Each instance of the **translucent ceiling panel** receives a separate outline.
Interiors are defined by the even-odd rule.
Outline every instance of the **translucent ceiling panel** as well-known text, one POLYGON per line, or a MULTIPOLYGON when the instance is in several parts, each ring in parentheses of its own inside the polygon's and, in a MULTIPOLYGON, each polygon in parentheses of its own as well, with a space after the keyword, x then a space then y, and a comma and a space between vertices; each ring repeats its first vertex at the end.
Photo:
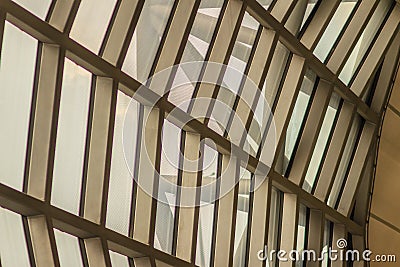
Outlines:
POLYGON ((52 204, 73 213, 77 214, 79 209, 81 187, 83 171, 83 165, 86 137, 91 78, 91 74, 66 58, 64 72, 61 96, 57 134, 54 166, 52 194, 52 204))
MULTIPOLYGON (((213 34, 214 34, 218 18, 221 12, 221 8, 223 4, 224 0, 208 0, 201 2, 189 35, 187 43, 186 43, 181 61, 183 63, 198 61, 204 61, 207 53, 209 50, 213 34)), ((168 99, 169 101, 187 111, 188 101, 192 97, 195 84, 188 83, 184 86, 176 87, 171 90, 168 99)), ((189 67, 182 66, 182 68, 178 70, 176 77, 185 81, 188 82, 196 80, 200 74, 202 64, 198 64, 196 69, 192 65, 189 67)))
POLYGON ((97 54, 100 48, 113 12, 115 4, 117 0, 82 0, 79 7, 78 12, 74 21, 70 34, 71 38, 72 38, 93 52, 97 54))
POLYGON ((178 127, 166 120, 164 120, 162 135, 162 147, 160 169, 161 176, 159 181, 158 194, 157 211, 156 218, 156 234, 155 247, 168 253, 172 252, 173 231, 175 218, 176 188, 177 180, 179 165, 181 135, 181 131, 178 127))
POLYGON ((241 266, 245 266, 246 250, 247 237, 249 214, 250 202, 250 198, 251 178, 252 174, 248 171, 240 167, 240 176, 238 197, 237 204, 236 222, 235 229, 234 245, 233 266, 237 267, 241 266))
POLYGON ((27 251, 27 246, 21 216, 8 210, 4 209, 0 207, 0 234, 1 238, 0 247, 0 251, 1 265, 6 267, 7 266, 30 267, 28 252, 27 251))
POLYGON ((115 252, 111 251, 109 251, 111 263, 112 267, 128 267, 130 266, 128 262, 128 258, 125 256, 115 252))
POLYGON ((297 98, 287 129, 286 134, 286 138, 284 150, 284 154, 283 171, 281 174, 285 174, 287 170, 289 162, 292 158, 292 157, 298 137, 300 136, 303 123, 306 116, 306 112, 308 108, 313 90, 315 84, 316 76, 311 70, 308 70, 303 80, 300 91, 297 98))
POLYGON ((151 67, 153 63, 163 34, 167 24, 174 1, 170 0, 161 1, 159 0, 146 0, 143 7, 132 39, 123 65, 122 70, 136 79, 141 82, 146 81, 149 75, 151 67))
POLYGON ((0 138, 0 182, 19 190, 22 189, 27 140, 31 103, 35 66, 37 46, 37 41, 14 26, 6 21, 4 32, 3 42, 1 54, 0 69, 0 83, 1 87, 0 108, 0 121, 1 125, 0 138))
POLYGON ((111 229, 124 235, 128 235, 133 187, 133 169, 135 165, 135 157, 137 142, 139 105, 134 99, 131 103, 131 98, 120 91, 118 91, 117 103, 115 117, 114 133, 113 142, 111 164, 109 187, 107 207, 106 226, 111 229), (124 120, 126 120, 126 126, 124 129, 124 120))
POLYGON ((61 267, 71 267, 69 266, 79 267, 83 266, 81 253, 77 237, 68 234, 58 230, 54 228, 54 232, 60 264, 61 267))
POLYGON ((11 0, 14 2, 23 7, 40 18, 44 20, 48 12, 52 0, 11 0))
POLYGON ((322 125, 320 129, 319 135, 314 149, 311 160, 308 166, 308 168, 303 186, 303 189, 307 191, 307 192, 311 192, 315 182, 317 174, 319 169, 331 134, 336 116, 339 105, 340 97, 335 93, 333 93, 326 111, 322 125))
POLYGON ((216 179, 218 156, 218 152, 207 145, 204 145, 203 161, 202 184, 203 188, 207 185, 214 184, 210 186, 211 190, 202 190, 200 198, 199 219, 196 252, 196 265, 201 266, 210 266, 211 255, 214 218, 214 211, 215 207, 214 200, 216 196, 216 179))
POLYGON ((389 0, 380 1, 377 7, 358 41, 339 76, 340 79, 347 85, 348 85, 359 65, 363 59, 367 52, 369 47, 370 46, 386 16, 391 7, 393 2, 389 0))
POLYGON ((342 1, 339 5, 335 12, 334 16, 333 16, 323 34, 314 51, 314 55, 323 62, 324 62, 339 35, 350 15, 356 5, 357 1, 342 1))
POLYGON ((328 200, 327 204, 334 208, 339 197, 342 186, 344 185, 345 179, 347 175, 348 169, 351 163, 354 151, 357 144, 357 140, 362 123, 361 117, 357 114, 354 120, 344 149, 336 175, 328 200))

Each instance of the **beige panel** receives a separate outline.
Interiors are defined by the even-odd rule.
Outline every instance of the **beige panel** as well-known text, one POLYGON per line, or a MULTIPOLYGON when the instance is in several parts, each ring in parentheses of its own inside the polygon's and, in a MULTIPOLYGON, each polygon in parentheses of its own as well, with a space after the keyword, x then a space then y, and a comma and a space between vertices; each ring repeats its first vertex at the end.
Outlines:
POLYGON ((301 187, 302 185, 311 159, 321 126, 323 122, 326 110, 329 104, 330 99, 332 92, 332 86, 325 81, 321 80, 318 85, 310 110, 309 115, 307 118, 304 130, 301 136, 301 138, 298 146, 290 173, 289 179, 301 187))
MULTIPOLYGON (((183 190, 181 194, 181 201, 183 200, 187 203, 191 203, 193 207, 180 207, 177 238, 177 242, 176 255, 182 259, 190 262, 192 259, 193 251, 196 247, 193 247, 193 239, 196 238, 194 234, 195 228, 197 228, 197 222, 195 222, 195 215, 196 193, 193 194, 194 190, 183 190)), ((187 132, 186 134, 184 154, 186 159, 191 160, 195 160, 199 158, 200 144, 200 135, 187 132)), ((187 171, 187 163, 185 160, 183 164, 182 183, 182 187, 192 188, 195 189, 198 181, 198 172, 187 171)))
MULTIPOLYGON (((298 202, 297 195, 294 194, 284 193, 283 204, 282 224, 281 228, 281 232, 280 249, 285 251, 288 253, 292 250, 296 249, 297 234, 298 220, 299 204, 298 202)), ((280 267, 286 267, 294 266, 292 261, 281 261, 279 264, 280 267)), ((288 255, 284 256, 288 258, 288 255)))
POLYGON ((109 37, 103 54, 103 58, 115 66, 120 55, 121 51, 123 45, 130 26, 131 25, 131 21, 135 12, 138 2, 138 0, 122 0, 112 28, 109 37))
POLYGON ((52 229, 48 224, 45 216, 36 216, 32 217, 28 217, 28 221, 32 243, 36 266, 41 267, 46 267, 59 266, 56 249, 54 234, 51 233, 52 229))
POLYGON ((341 157, 350 131, 355 113, 355 109, 354 105, 347 102, 344 102, 338 117, 337 125, 340 125, 340 127, 335 127, 333 134, 321 171, 316 187, 314 194, 318 199, 324 202, 327 198, 333 183, 333 179, 336 175, 337 170, 339 166, 341 157))
POLYGON ((341 69, 345 63, 346 59, 350 56, 352 49, 356 44, 358 38, 361 34, 368 20, 375 9, 377 4, 380 1, 374 0, 370 0, 368 1, 361 1, 360 5, 357 9, 355 14, 350 22, 343 35, 340 39, 332 55, 327 64, 328 68, 333 72, 336 73, 340 72, 341 69))
POLYGON ((370 262, 370 267, 397 267, 400 256, 398 249, 400 246, 400 233, 398 229, 395 229, 386 224, 379 219, 372 217, 370 219, 368 232, 369 248, 373 253, 370 258, 374 260, 377 255, 384 255, 388 256, 390 255, 394 255, 396 259, 396 262, 370 262))
POLYGON ((341 1, 342 0, 332 0, 330 1, 322 1, 314 16, 303 35, 301 41, 309 50, 313 51, 321 38, 325 29, 328 25, 330 20, 333 16, 335 12, 341 1))
POLYGON ((399 156, 400 146, 398 140, 400 140, 400 117, 389 108, 386 112, 379 148, 376 177, 374 185, 373 197, 372 201, 371 212, 384 219, 395 226, 400 228, 400 222, 399 213, 394 211, 400 210, 400 203, 398 200, 398 192, 400 192, 400 182, 398 182, 398 175, 400 172, 400 154, 399 156))
MULTIPOLYGON (((234 228, 232 224, 233 220, 235 207, 234 208, 235 190, 233 189, 226 194, 226 195, 219 199, 218 210, 218 218, 216 228, 216 236, 215 255, 214 266, 229 266, 231 243, 235 241, 231 233, 234 233, 234 228)), ((231 164, 229 166, 229 160, 231 159, 229 156, 223 155, 222 161, 221 180, 221 188, 225 188, 232 180, 238 177, 237 168, 235 165, 231 164)), ((235 163, 237 161, 232 159, 235 163)))
POLYGON ((36 107, 34 111, 35 113, 31 154, 31 161, 29 165, 29 172, 27 193, 44 201, 49 188, 46 188, 46 183, 48 175, 48 167, 50 163, 50 142, 53 134, 55 134, 52 128, 53 122, 53 111, 55 104, 55 94, 59 94, 61 87, 56 88, 58 70, 58 66, 60 50, 58 47, 52 45, 44 44, 42 49, 41 68, 39 75, 36 107))
POLYGON ((366 122, 363 129, 348 175, 338 207, 338 211, 348 217, 354 204, 355 195, 361 178, 365 169, 367 163, 371 145, 372 139, 373 141, 376 134, 376 126, 366 122))
MULTIPOLYGON (((154 174, 157 149, 158 137, 160 133, 159 122, 160 111, 157 109, 153 109, 150 107, 144 106, 144 122, 142 133, 142 140, 140 148, 140 160, 138 174, 138 182, 146 188, 147 188, 152 192, 154 185, 154 174)), ((133 238, 147 245, 150 241, 150 237, 154 229, 151 229, 152 211, 153 198, 140 186, 138 186, 137 190, 135 211, 134 230, 133 238)))
POLYGON ((86 189, 85 196, 84 217, 87 219, 99 224, 105 222, 101 222, 101 216, 105 206, 104 203, 106 198, 104 196, 104 190, 106 174, 106 166, 109 128, 110 120, 110 110, 112 107, 113 80, 109 78, 98 77, 96 83, 95 95, 93 112, 92 127, 90 139, 90 144, 88 164, 86 189))
POLYGON ((351 87, 352 91, 356 93, 358 96, 362 95, 368 82, 371 78, 378 64, 388 47, 393 38, 396 31, 399 26, 400 18, 400 5, 397 4, 394 8, 373 46, 367 58, 362 66, 353 83, 351 87))

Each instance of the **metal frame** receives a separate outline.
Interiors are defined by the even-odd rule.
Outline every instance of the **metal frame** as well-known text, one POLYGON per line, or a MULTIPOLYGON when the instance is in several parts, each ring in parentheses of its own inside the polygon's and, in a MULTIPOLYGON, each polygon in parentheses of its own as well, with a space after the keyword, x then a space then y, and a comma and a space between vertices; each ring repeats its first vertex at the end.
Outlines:
MULTIPOLYGON (((245 168, 257 176, 268 176, 259 189, 251 193, 245 260, 247 266, 265 266, 257 257, 257 253, 268 240, 271 188, 275 187, 283 192, 281 227, 280 248, 288 251, 296 247, 299 204, 305 204, 310 210, 308 229, 320 235, 308 237, 307 247, 317 249, 322 247, 325 219, 334 222, 333 239, 346 236, 350 232, 359 247, 363 247, 364 226, 360 215, 355 222, 350 215, 359 198, 361 179, 371 166, 366 163, 373 154, 372 145, 377 135, 377 126, 381 120, 381 109, 388 95, 389 81, 396 63, 385 57, 386 53, 393 54, 393 48, 389 49, 399 31, 400 7, 395 3, 355 76, 350 88, 339 79, 339 74, 378 3, 363 1, 357 8, 356 13, 368 13, 366 17, 353 16, 337 43, 327 63, 320 62, 313 52, 340 1, 321 2, 299 40, 293 32, 301 26, 290 20, 302 14, 295 13, 297 1, 276 0, 267 12, 256 0, 226 0, 207 56, 207 60, 228 63, 245 11, 254 17, 261 26, 247 68, 248 74, 261 88, 269 70, 278 39, 291 52, 274 106, 274 113, 278 136, 277 153, 271 169, 254 156, 249 154, 232 141, 212 130, 207 124, 182 111, 172 113, 173 124, 188 121, 182 130, 182 152, 191 158, 197 158, 202 138, 210 138, 215 142, 221 158, 220 171, 226 168, 230 158, 237 158, 238 166, 226 173, 237 177, 240 158, 250 158, 245 168), (320 79, 299 140, 288 180, 274 169, 281 163, 281 152, 284 147, 287 128, 307 67, 315 72, 320 79), (310 194, 301 189, 324 116, 332 92, 336 92, 344 101, 316 182, 316 189, 310 194), (326 204, 354 118, 358 112, 366 121, 361 131, 336 210, 326 204), (371 108, 361 99, 382 61, 383 63, 371 108), (235 156, 230 153, 232 146, 238 152, 235 156)), ((117 2, 99 54, 95 54, 70 38, 69 34, 81 1, 53 1, 45 22, 10 0, 0 0, 0 50, 3 39, 4 22, 8 21, 35 38, 40 42, 37 55, 36 74, 27 151, 23 193, 0 183, 0 205, 24 216, 24 228, 31 259, 38 266, 60 266, 53 229, 58 229, 80 238, 80 248, 87 266, 112 266, 108 250, 112 250, 128 257, 130 266, 166 266, 195 266, 197 231, 199 208, 179 208, 174 230, 173 255, 154 249, 154 242, 157 201, 138 188, 134 189, 130 235, 126 237, 105 227, 116 103, 118 89, 131 97, 142 84, 125 73, 121 69, 144 2, 140 0, 122 0, 117 2), (51 205, 52 176, 64 63, 64 58, 70 59, 93 74, 85 155, 80 212, 78 217, 51 205)), ((176 0, 152 66, 151 75, 180 62, 200 1, 182 1, 176 0)), ((150 152, 150 162, 143 157, 136 164, 139 179, 155 175, 152 166, 160 169, 161 131, 165 115, 170 113, 176 107, 165 97, 156 103, 156 109, 150 110, 145 104, 158 98, 149 88, 134 96, 142 105, 142 115, 150 113, 150 119, 144 126, 142 120, 140 132, 146 139, 139 139, 138 153, 150 152), (145 144, 141 140, 157 140, 145 144)), ((233 264, 237 200, 241 188, 237 187, 217 202, 214 213, 212 265, 227 266, 233 264)), ((201 186, 201 172, 191 173, 183 171, 180 175, 182 185, 201 186)), ((196 89, 194 97, 217 97, 219 88, 201 83, 196 89)), ((249 128, 253 116, 238 98, 233 109, 238 110, 249 128)), ((193 112, 198 114, 203 107, 197 106, 195 101, 193 112)), ((293 266, 292 262, 281 262, 278 266, 293 266)), ((192 197, 195 203, 198 199, 198 195, 181 197, 192 197)), ((154 191, 158 188, 155 178, 154 191)), ((252 98, 241 92, 245 98, 252 98)))

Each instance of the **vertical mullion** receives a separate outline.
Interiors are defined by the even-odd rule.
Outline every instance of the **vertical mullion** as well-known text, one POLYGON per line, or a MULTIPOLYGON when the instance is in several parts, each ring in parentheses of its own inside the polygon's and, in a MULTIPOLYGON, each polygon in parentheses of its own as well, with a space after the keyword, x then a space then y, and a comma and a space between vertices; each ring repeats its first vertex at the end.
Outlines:
POLYGON ((106 202, 105 190, 109 177, 110 153, 109 148, 109 135, 113 124, 112 119, 113 111, 115 108, 116 88, 111 78, 97 77, 94 93, 93 106, 89 108, 93 114, 91 122, 92 131, 89 136, 89 145, 87 159, 87 171, 83 211, 83 217, 91 221, 104 225, 105 223, 105 217, 104 215, 106 202))
POLYGON ((49 24, 56 28, 58 30, 67 34, 70 32, 73 22, 80 4, 81 0, 65 0, 63 1, 56 1, 56 2, 50 16, 49 20, 49 24))
MULTIPOLYGON (((296 249, 297 233, 298 222, 299 212, 299 202, 298 198, 296 194, 284 193, 283 200, 283 210, 281 224, 282 222, 280 245, 280 249, 288 252, 296 249)), ((294 262, 290 261, 283 261, 279 263, 280 267, 288 266, 292 266, 294 262)))
POLYGON ((316 188, 314 192, 314 196, 320 200, 324 202, 328 197, 330 191, 332 187, 340 162, 349 133, 354 119, 355 113, 355 107, 352 103, 344 102, 340 111, 336 125, 332 137, 332 139, 329 145, 325 159, 323 163, 321 171, 317 179, 316 184, 316 188))
MULTIPOLYGON (((287 73, 282 89, 281 93, 278 100, 276 108, 274 112, 275 128, 276 128, 275 135, 278 141, 276 147, 276 151, 281 151, 285 138, 285 134, 296 100, 298 94, 303 80, 306 67, 305 66, 305 59, 296 55, 293 55, 287 71, 287 73)), ((276 156, 272 168, 274 168, 278 162, 278 158, 276 156)), ((267 132, 273 134, 271 130, 267 132)))
POLYGON ((105 243, 98 237, 91 237, 93 238, 88 238, 84 240, 86 249, 89 266, 107 267, 111 267, 111 263, 109 254, 108 249, 105 243))
POLYGON ((110 22, 109 28, 107 32, 107 36, 104 40, 102 52, 100 54, 103 58, 112 64, 117 65, 119 59, 124 46, 124 42, 129 34, 130 27, 133 21, 136 25, 135 15, 137 11, 135 11, 143 5, 143 1, 139 0, 123 0, 118 2, 115 9, 112 22, 110 22))
POLYGON ((263 267, 263 261, 260 261, 258 257, 258 251, 263 248, 266 243, 268 234, 269 226, 269 219, 271 204, 271 198, 272 180, 268 178, 264 179, 264 175, 254 174, 253 180, 254 178, 253 184, 257 185, 257 181, 259 178, 263 182, 251 193, 252 203, 250 208, 249 217, 250 221, 249 226, 248 244, 247 266, 258 266, 263 267))
POLYGON ((293 0, 277 0, 273 7, 271 11, 271 15, 275 17, 280 23, 285 24, 292 12, 296 5, 296 3, 299 1, 293 0))
POLYGON ((362 96, 365 91, 366 85, 373 75, 377 68, 379 63, 388 49, 391 43, 395 37, 397 32, 400 27, 400 6, 396 4, 381 31, 370 51, 369 55, 363 63, 353 81, 351 87, 352 91, 356 93, 358 96, 362 96))
POLYGON ((331 55, 327 63, 327 67, 334 73, 339 73, 344 66, 351 53, 368 22, 375 10, 379 2, 379 1, 374 0, 372 1, 362 1, 357 9, 355 14, 352 18, 348 26, 340 38, 331 55))
POLYGON ((314 97, 313 98, 310 111, 305 123, 305 127, 302 133, 298 147, 290 170, 289 179, 301 187, 303 184, 304 180, 317 140, 320 129, 324 119, 324 116, 328 107, 333 88, 331 84, 323 80, 320 80, 314 97))
POLYGON ((335 12, 337 8, 341 2, 341 0, 333 0, 329 1, 321 1, 321 2, 315 14, 303 34, 300 41, 310 50, 313 51, 317 45, 324 32, 335 12))
MULTIPOLYGON (((230 251, 231 246, 229 245, 234 242, 234 226, 233 222, 235 206, 234 204, 235 194, 237 195, 236 185, 233 189, 223 196, 218 199, 217 218, 218 218, 215 227, 214 264, 210 266, 229 266, 230 251)), ((233 179, 237 180, 238 175, 237 170, 237 160, 232 158, 228 155, 222 155, 222 164, 221 169, 220 188, 226 188, 225 183, 229 183, 233 179), (230 160, 234 159, 235 164, 229 164, 230 160)))
POLYGON ((346 216, 349 216, 355 200, 355 196, 360 182, 361 177, 365 171, 371 149, 370 150, 372 141, 376 135, 376 126, 370 123, 366 122, 363 129, 350 169, 347 180, 342 193, 338 207, 338 211, 346 216))
MULTIPOLYGON (((315 251, 317 253, 322 251, 323 244, 323 238, 325 225, 325 221, 323 212, 319 210, 314 209, 310 209, 308 224, 308 227, 307 250, 315 251)), ((320 266, 318 261, 307 261, 306 264, 307 267, 316 267, 320 266)))
POLYGON ((46 218, 43 214, 39 216, 34 216, 28 217, 28 221, 30 233, 32 240, 33 249, 35 256, 35 261, 37 266, 53 266, 57 267, 60 266, 57 251, 54 235, 53 229, 51 223, 51 219, 46 218))
MULTIPOLYGON (((336 250, 339 251, 342 249, 337 246, 337 244, 339 239, 346 239, 347 237, 347 233, 346 226, 342 224, 335 223, 333 226, 333 230, 332 245, 331 244, 332 250, 336 250)), ((331 267, 342 267, 347 266, 346 261, 341 261, 339 257, 337 260, 331 260, 331 267)))
MULTIPOLYGON (((177 230, 176 252, 176 256, 189 262, 193 262, 196 248, 197 234, 197 225, 196 221, 198 221, 198 208, 194 206, 197 205, 197 199, 200 192, 193 194, 189 194, 198 186, 198 179, 202 172, 194 172, 186 171, 186 164, 183 158, 182 173, 182 187, 187 189, 181 192, 179 204, 186 203, 185 207, 180 206, 179 211, 179 218, 177 230), (187 191, 189 187, 191 190, 187 191)), ((194 133, 186 132, 185 137, 185 146, 183 156, 189 160, 195 160, 199 157, 200 145, 200 135, 194 133)))
MULTIPOLYGON (((239 30, 245 11, 245 4, 239 0, 233 0, 228 2, 221 21, 221 24, 216 35, 210 54, 208 61, 223 64, 227 64, 235 42, 236 36, 239 30)), ((194 93, 194 98, 215 99, 218 93, 218 88, 214 85, 206 83, 200 83, 194 93)), ((189 112, 196 115, 204 115, 205 111, 210 111, 210 106, 204 106, 205 101, 193 101, 193 104, 189 106, 189 112)), ((215 77, 215 67, 208 68, 206 64, 202 74, 207 77, 215 77)), ((217 79, 221 78, 221 72, 217 79)))
POLYGON ((36 267, 36 264, 34 254, 32 241, 30 233, 29 225, 27 217, 23 216, 22 215, 22 220, 24 232, 25 240, 27 247, 28 254, 29 258, 29 262, 31 267, 36 267))
POLYGON ((152 197, 147 194, 154 194, 155 177, 157 170, 155 171, 157 154, 160 150, 161 132, 159 120, 162 115, 160 109, 154 109, 145 105, 143 108, 143 118, 147 120, 142 121, 142 136, 139 148, 140 150, 140 157, 138 167, 138 173, 137 178, 139 186, 142 183, 146 185, 145 189, 138 186, 136 190, 133 224, 133 238, 146 244, 150 244, 152 241, 152 232, 151 225, 154 224, 155 218, 152 214, 154 206, 152 197), (152 192, 146 192, 146 188, 152 192))
POLYGON ((383 106, 389 94, 390 88, 389 88, 392 83, 393 77, 396 73, 395 69, 399 61, 400 54, 399 50, 400 42, 400 33, 397 33, 396 37, 388 51, 385 57, 382 68, 373 98, 371 106, 371 109, 376 112, 381 112, 383 106))

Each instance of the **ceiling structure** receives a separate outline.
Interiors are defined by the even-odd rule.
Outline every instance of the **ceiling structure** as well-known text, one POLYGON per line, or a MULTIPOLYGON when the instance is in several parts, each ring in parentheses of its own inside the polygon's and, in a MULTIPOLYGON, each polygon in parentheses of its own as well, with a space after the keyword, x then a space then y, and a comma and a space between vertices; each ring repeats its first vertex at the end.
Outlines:
MULTIPOLYGON (((263 0, 66 0, 60 1, 0 0, 0 41, 1 57, 0 80, 2 93, 0 119, 2 125, 0 179, 0 230, 7 241, 0 244, 0 266, 294 266, 302 266, 303 262, 261 261, 257 253, 267 245, 269 250, 277 250, 337 248, 336 239, 345 238, 349 249, 364 250, 367 246, 376 253, 394 253, 381 249, 378 229, 389 228, 384 233, 398 232, 398 222, 390 211, 396 202, 386 192, 396 192, 385 181, 394 175, 386 157, 395 160, 397 107, 394 77, 398 66, 400 7, 394 0, 349 1, 263 0), (219 63, 246 75, 255 85, 255 89, 225 69, 215 69, 204 60, 219 63), (174 65, 193 61, 202 62, 198 68, 174 68, 159 80, 149 78, 174 65), (229 110, 219 123, 208 118, 218 118, 221 113, 210 101, 203 103, 201 98, 221 101, 229 110), (217 73, 218 86, 191 81, 217 73), (225 180, 237 182, 233 187, 222 195, 225 180), (188 170, 189 161, 201 158, 193 170, 188 170), (199 189, 190 194, 175 185, 199 189), (236 128, 235 115, 242 121, 244 128, 236 128), (201 206, 182 207, 184 200, 201 206), (370 193, 373 187, 371 214, 369 221, 370 193), (213 184, 211 192, 203 189, 207 183, 213 184), (173 88, 180 78, 185 86, 173 88), (387 109, 388 95, 393 86, 392 96, 387 109), (272 134, 277 144, 268 143, 272 134), (368 241, 366 234, 367 220, 369 228, 368 241), (375 163, 378 140, 379 152, 375 163), (273 117, 267 111, 270 107, 273 117)), ((344 262, 332 261, 329 266, 343 266, 344 262)), ((364 266, 364 262, 352 262, 353 266, 364 266)), ((307 266, 319 266, 317 262, 308 262, 307 266)), ((321 266, 328 266, 327 258, 321 266)))

